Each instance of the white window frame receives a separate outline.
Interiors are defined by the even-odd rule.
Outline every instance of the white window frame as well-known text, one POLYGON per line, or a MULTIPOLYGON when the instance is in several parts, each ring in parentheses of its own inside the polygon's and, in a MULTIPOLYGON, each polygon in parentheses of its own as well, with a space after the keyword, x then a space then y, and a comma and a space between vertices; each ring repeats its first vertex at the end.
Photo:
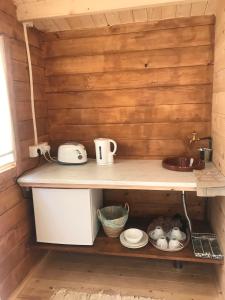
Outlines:
MULTIPOLYGON (((3 60, 3 66, 5 77, 6 95, 8 99, 8 108, 10 116, 10 128, 7 129, 9 130, 11 137, 11 143, 12 147, 7 152, 0 154, 0 172, 4 171, 10 168, 15 167, 16 163, 15 139, 14 133, 13 122, 13 117, 11 105, 9 87, 9 80, 7 66, 7 54, 5 38, 3 35, 0 35, 0 55, 2 56, 3 60), (5 160, 4 164, 3 160, 5 160)), ((0 138, 0 143, 2 142, 1 139, 1 135, 0 138)), ((1 90, 0 92, 0 98, 1 96, 1 90)))

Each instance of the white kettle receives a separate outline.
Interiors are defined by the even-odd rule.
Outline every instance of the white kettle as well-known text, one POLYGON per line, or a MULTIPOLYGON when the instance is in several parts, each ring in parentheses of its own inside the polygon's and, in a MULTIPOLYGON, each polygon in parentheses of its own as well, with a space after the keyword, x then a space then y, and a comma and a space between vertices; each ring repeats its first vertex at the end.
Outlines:
POLYGON ((117 148, 117 144, 114 140, 105 138, 99 138, 94 140, 95 145, 96 157, 97 164, 102 165, 106 165, 113 164, 114 158, 113 156, 115 155, 117 148), (114 146, 114 148, 112 152, 111 150, 111 145, 109 144, 113 144, 114 146))

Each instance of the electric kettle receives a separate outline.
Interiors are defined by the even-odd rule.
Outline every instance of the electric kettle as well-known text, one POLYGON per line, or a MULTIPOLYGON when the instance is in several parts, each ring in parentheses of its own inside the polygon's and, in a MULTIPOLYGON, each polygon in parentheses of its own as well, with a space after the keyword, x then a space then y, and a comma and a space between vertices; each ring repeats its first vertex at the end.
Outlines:
POLYGON ((105 138, 99 138, 94 140, 95 145, 96 157, 97 164, 102 165, 106 165, 113 164, 114 158, 117 148, 117 144, 114 140, 105 138), (114 148, 112 152, 111 150, 111 144, 113 144, 114 148))

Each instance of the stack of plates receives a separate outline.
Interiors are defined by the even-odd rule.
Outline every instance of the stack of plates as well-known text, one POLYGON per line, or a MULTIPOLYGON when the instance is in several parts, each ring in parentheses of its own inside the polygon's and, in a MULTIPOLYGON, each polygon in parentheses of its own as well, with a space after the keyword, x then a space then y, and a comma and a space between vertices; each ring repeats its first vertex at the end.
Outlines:
POLYGON ((143 230, 143 236, 139 242, 137 243, 131 243, 127 241, 125 237, 124 232, 121 233, 120 237, 120 241, 123 246, 131 249, 136 249, 141 248, 147 245, 149 240, 148 236, 143 230))

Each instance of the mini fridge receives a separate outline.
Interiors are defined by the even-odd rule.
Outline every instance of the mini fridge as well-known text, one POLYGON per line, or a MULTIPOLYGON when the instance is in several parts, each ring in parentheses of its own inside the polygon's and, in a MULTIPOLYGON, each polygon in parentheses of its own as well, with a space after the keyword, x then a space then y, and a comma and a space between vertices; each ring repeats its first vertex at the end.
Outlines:
POLYGON ((98 208, 102 207, 102 190, 94 189, 61 189, 39 188, 32 188, 33 196, 34 211, 36 231, 36 237, 38 242, 58 244, 79 245, 93 245, 96 236, 99 228, 99 224, 96 212, 98 208))

